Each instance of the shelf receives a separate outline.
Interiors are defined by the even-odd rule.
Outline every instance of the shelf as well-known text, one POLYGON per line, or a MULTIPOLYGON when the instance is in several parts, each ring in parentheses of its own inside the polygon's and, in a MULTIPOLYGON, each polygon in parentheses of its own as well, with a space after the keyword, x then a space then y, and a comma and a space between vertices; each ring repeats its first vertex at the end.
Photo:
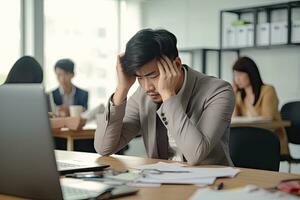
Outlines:
POLYGON ((181 48, 177 50, 180 52, 185 52, 189 53, 194 52, 209 51, 218 51, 221 49, 217 48, 203 47, 195 47, 191 48, 181 48))
MULTIPOLYGON (((207 52, 219 52, 220 50, 225 51, 237 51, 241 49, 242 48, 222 48, 224 49, 216 48, 182 48, 177 50, 179 51, 177 52, 188 53, 199 53, 204 51, 207 52)), ((249 47, 252 48, 254 47, 249 47)))
POLYGON ((298 1, 293 1, 295 2, 278 3, 280 4, 265 5, 252 7, 244 8, 230 9, 226 10, 222 10, 221 12, 225 12, 238 14, 254 12, 259 11, 274 10, 281 9, 285 9, 289 7, 300 7, 300 2, 298 1))
POLYGON ((228 48, 223 48, 220 50, 225 51, 231 51, 244 50, 261 49, 273 49, 277 48, 294 47, 300 47, 300 43, 293 43, 291 44, 282 44, 274 45, 260 46, 244 47, 228 48))
MULTIPOLYGON (((195 57, 197 53, 198 56, 200 56, 202 63, 202 73, 204 73, 205 74, 207 70, 207 53, 209 52, 213 52, 217 53, 218 57, 220 57, 221 51, 221 49, 220 48, 204 47, 194 47, 192 48, 180 48, 179 47, 178 52, 183 53, 189 53, 191 56, 191 63, 192 67, 196 67, 194 65, 194 55, 195 57)), ((239 54, 239 50, 233 49, 231 50, 229 49, 225 51, 232 51, 238 54, 239 54)), ((220 67, 220 62, 218 64, 220 67)), ((219 59, 218 59, 219 61, 221 60, 219 59)))
MULTIPOLYGON (((236 51, 239 58, 241 50, 255 50, 274 49, 279 48, 300 47, 300 43, 293 43, 292 40, 292 12, 294 12, 293 8, 300 8, 300 1, 293 1, 291 2, 287 2, 268 5, 255 6, 251 7, 232 9, 226 9, 220 11, 220 22, 219 31, 220 29, 219 35, 220 41, 219 45, 220 47, 220 51, 218 60, 219 64, 219 76, 221 79, 222 71, 222 62, 221 64, 222 56, 222 52, 236 51), (257 39, 257 33, 259 18, 259 12, 266 12, 266 23, 273 23, 272 18, 272 11, 279 9, 287 9, 287 33, 286 44, 271 45, 263 46, 257 46, 257 45, 246 47, 229 47, 227 48, 223 47, 223 41, 225 40, 223 32, 224 32, 223 28, 224 26, 223 22, 224 22, 225 13, 229 13, 237 15, 237 19, 241 19, 243 13, 249 13, 253 14, 253 24, 252 43, 256 44, 258 43, 257 39)), ((271 36, 272 32, 269 32, 269 43, 271 43, 271 36)), ((272 31, 270 27, 268 31, 272 31)))

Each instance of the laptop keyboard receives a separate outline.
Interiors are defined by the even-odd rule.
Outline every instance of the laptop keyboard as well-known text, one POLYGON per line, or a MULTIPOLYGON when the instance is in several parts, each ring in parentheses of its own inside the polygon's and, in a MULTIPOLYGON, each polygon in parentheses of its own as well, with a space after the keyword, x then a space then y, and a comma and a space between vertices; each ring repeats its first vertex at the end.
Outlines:
POLYGON ((62 190, 64 199, 67 200, 85 199, 90 198, 97 197, 99 194, 99 192, 83 189, 72 187, 66 186, 62 186, 62 190))

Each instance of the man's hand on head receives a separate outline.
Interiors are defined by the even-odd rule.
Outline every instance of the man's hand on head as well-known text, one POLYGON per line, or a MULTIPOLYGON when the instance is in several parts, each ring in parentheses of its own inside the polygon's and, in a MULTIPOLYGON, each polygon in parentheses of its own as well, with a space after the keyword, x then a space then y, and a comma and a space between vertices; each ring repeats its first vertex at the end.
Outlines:
POLYGON ((157 89, 162 98, 163 102, 172 96, 175 96, 180 82, 182 74, 181 67, 178 67, 175 60, 171 61, 167 56, 162 56, 159 60, 158 58, 157 64, 160 74, 157 89))
POLYGON ((119 55, 118 54, 116 68, 118 79, 118 88, 121 88, 125 90, 129 90, 134 83, 136 79, 137 78, 133 75, 129 75, 125 72, 124 67, 121 61, 124 55, 124 53, 123 53, 119 55))
POLYGON ((124 55, 124 53, 123 53, 119 55, 118 54, 116 68, 118 80, 118 83, 117 88, 113 96, 113 101, 114 105, 119 105, 122 103, 123 103, 127 96, 127 94, 129 90, 136 80, 136 78, 135 76, 126 74, 122 63, 121 60, 124 55))

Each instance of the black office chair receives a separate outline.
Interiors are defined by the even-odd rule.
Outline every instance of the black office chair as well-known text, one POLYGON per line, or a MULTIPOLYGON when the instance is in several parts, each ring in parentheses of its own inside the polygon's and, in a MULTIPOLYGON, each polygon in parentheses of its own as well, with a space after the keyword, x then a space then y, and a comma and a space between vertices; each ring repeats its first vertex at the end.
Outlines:
POLYGON ((266 129, 259 128, 253 127, 244 127, 231 127, 230 131, 230 135, 229 146, 231 158, 235 166, 238 167, 250 168, 267 170, 278 171, 280 163, 280 144, 278 136, 272 132, 266 129))
MULTIPOLYGON (((81 139, 79 140, 75 140, 74 143, 74 151, 87 152, 96 153, 96 151, 94 148, 94 139, 81 139)), ((67 140, 63 138, 54 138, 55 145, 55 149, 60 150, 67 150, 67 140)), ((126 146, 117 152, 115 153, 121 155, 125 155, 126 151, 129 149, 129 145, 126 145, 126 146)))
MULTIPOLYGON (((290 102, 285 104, 281 109, 281 116, 283 120, 287 120, 291 121, 291 126, 286 128, 287 135, 289 143, 300 145, 300 101, 296 101, 298 102, 290 102)), ((281 158, 282 161, 287 161, 289 164, 289 173, 291 170, 291 164, 294 163, 298 164, 300 163, 300 159, 298 159, 294 158, 289 155, 281 158)))
MULTIPOLYGON (((74 151, 88 152, 95 153, 96 153, 95 149, 94 148, 94 139, 83 139, 79 140, 75 140, 74 143, 74 151)), ((67 140, 63 138, 55 138, 55 149, 62 150, 67 150, 67 140)))

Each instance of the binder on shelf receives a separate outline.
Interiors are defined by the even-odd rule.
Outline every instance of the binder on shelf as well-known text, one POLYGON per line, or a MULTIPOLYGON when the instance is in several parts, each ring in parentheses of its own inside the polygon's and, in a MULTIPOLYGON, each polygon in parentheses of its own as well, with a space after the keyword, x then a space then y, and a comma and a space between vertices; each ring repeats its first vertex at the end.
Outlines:
POLYGON ((291 39, 293 43, 300 43, 300 20, 293 20, 292 22, 292 26, 291 39))
POLYGON ((235 47, 236 47, 236 28, 231 26, 227 28, 226 31, 226 48, 235 47))
POLYGON ((262 23, 257 25, 257 46, 264 46, 269 45, 270 33, 270 24, 268 23, 262 23))
POLYGON ((246 24, 247 34, 247 44, 246 46, 250 47, 254 46, 254 25, 252 24, 248 24, 247 26, 246 24))
POLYGON ((236 27, 236 46, 239 47, 246 47, 247 45, 247 27, 246 25, 243 25, 236 27))
POLYGON ((287 22, 275 22, 271 23, 271 44, 286 44, 287 42, 287 22))

